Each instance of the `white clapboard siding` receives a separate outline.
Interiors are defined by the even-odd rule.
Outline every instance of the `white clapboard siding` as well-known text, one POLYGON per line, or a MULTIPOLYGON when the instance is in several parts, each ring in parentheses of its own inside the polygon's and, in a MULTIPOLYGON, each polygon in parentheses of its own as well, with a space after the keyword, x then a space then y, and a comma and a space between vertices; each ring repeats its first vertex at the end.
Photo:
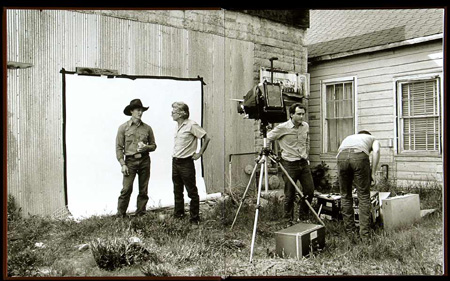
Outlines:
MULTIPOLYGON (((396 91, 394 82, 396 78, 411 75, 438 73, 442 73, 443 57, 442 40, 436 40, 414 45, 332 60, 313 63, 309 68, 311 80, 311 95, 309 101, 310 122, 311 132, 311 158, 313 167, 323 161, 335 168, 335 159, 330 155, 322 155, 322 118, 320 90, 321 81, 337 78, 355 76, 357 82, 356 107, 357 130, 365 129, 370 131, 380 142, 382 147, 380 164, 389 164, 389 175, 400 181, 413 180, 436 179, 442 183, 442 155, 428 157, 426 161, 416 162, 415 157, 398 155, 394 146, 389 146, 394 143, 396 126, 396 91)), ((336 174, 334 169, 331 173, 336 174)))

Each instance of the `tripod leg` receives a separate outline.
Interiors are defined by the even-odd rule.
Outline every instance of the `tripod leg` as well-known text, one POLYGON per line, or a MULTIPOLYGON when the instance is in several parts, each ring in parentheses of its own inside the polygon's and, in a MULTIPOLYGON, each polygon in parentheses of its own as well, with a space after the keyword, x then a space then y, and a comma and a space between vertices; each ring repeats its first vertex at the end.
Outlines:
MULTIPOLYGON (((315 211, 310 204, 306 199, 304 199, 304 196, 300 189, 289 175, 281 163, 278 163, 280 166, 282 170, 289 180, 293 185, 297 191, 300 195, 301 196, 301 200, 304 200, 305 202, 310 209, 313 213, 319 222, 324 226, 325 226, 324 222, 323 222, 315 211)), ((269 156, 269 157, 272 161, 276 162, 274 159, 269 156)))
POLYGON ((235 217, 231 226, 231 230, 232 230, 235 223, 238 215, 243 203, 248 190, 252 182, 252 180, 256 172, 256 171, 258 164, 256 163, 254 167, 247 186, 242 197, 240 204, 236 213, 235 217))
POLYGON ((251 249, 250 258, 250 262, 252 262, 252 258, 253 254, 255 241, 256 235, 257 226, 259 211, 260 203, 260 199, 262 187, 262 185, 263 175, 264 173, 266 185, 268 181, 267 176, 267 165, 266 156, 263 156, 263 161, 261 164, 261 171, 259 180, 258 189, 257 199, 255 215, 253 231, 252 236, 251 249))

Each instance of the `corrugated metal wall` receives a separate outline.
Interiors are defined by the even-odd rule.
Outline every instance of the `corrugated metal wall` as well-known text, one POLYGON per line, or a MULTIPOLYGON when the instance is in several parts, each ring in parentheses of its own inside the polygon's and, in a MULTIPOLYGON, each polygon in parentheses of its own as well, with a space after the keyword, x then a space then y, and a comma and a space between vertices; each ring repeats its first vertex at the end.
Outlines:
POLYGON ((62 136, 62 76, 60 72, 62 68, 71 71, 78 67, 86 67, 116 69, 120 74, 141 75, 157 75, 189 78, 201 76, 207 84, 204 88, 205 96, 204 104, 207 117, 204 126, 213 139, 204 157, 206 183, 210 192, 223 191, 224 181, 224 126, 222 121, 224 113, 224 38, 220 36, 153 24, 63 10, 7 10, 7 60, 34 64, 30 69, 8 69, 7 75, 8 127, 7 146, 8 144, 7 167, 8 192, 15 196, 25 215, 29 214, 49 215, 64 207, 64 167, 62 136))

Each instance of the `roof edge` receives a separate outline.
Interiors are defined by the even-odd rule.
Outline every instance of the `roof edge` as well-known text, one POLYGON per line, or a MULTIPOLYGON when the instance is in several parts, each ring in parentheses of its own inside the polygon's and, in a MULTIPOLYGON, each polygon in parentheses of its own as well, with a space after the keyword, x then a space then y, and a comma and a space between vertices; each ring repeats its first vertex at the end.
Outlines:
POLYGON ((325 55, 308 57, 308 62, 314 62, 330 60, 335 59, 361 54, 389 49, 398 47, 411 45, 431 41, 436 40, 443 39, 443 33, 436 34, 417 38, 415 38, 393 43, 366 48, 356 50, 352 51, 342 52, 334 54, 325 55))

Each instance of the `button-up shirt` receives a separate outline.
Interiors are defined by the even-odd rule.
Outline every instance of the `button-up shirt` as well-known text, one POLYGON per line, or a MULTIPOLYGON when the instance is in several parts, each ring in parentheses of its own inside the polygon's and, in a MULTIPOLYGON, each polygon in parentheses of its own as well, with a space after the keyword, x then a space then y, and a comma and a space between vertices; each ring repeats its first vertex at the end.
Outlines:
POLYGON ((178 158, 185 158, 193 156, 196 153, 198 144, 197 139, 201 139, 206 135, 206 131, 194 121, 189 119, 185 119, 180 126, 177 124, 175 132, 174 146, 173 157, 178 158))
POLYGON ((116 139, 116 156, 121 165, 125 164, 124 155, 126 156, 133 155, 137 153, 138 143, 141 142, 150 146, 148 151, 153 151, 156 149, 156 145, 154 135, 151 127, 143 122, 141 121, 137 124, 133 123, 132 118, 119 127, 116 139))
POLYGON ((295 161, 308 158, 310 148, 309 127, 308 123, 303 122, 296 128, 293 123, 291 119, 285 122, 278 125, 267 133, 267 138, 269 142, 277 140, 280 146, 281 150, 281 156, 284 160, 291 161, 295 161))

